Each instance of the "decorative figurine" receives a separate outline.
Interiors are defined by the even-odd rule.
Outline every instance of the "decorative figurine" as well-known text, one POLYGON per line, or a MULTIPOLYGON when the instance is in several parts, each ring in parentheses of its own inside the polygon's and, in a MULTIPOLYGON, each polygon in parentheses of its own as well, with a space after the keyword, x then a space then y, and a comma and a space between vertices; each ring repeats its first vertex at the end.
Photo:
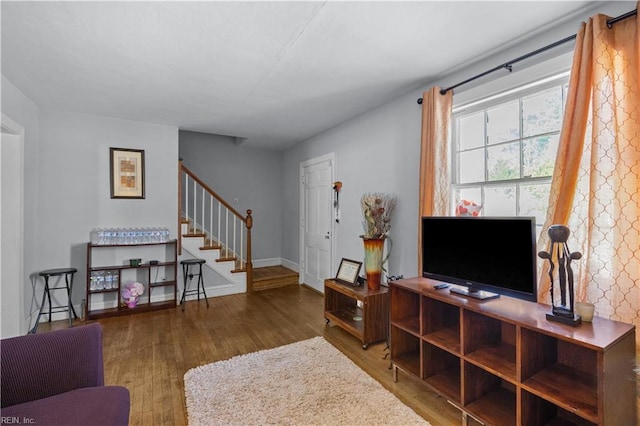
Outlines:
POLYGON ((551 225, 548 230, 548 234, 551 242, 549 252, 541 251, 537 254, 540 258, 549 260, 550 264, 549 274, 550 280, 550 293, 552 305, 552 313, 546 315, 547 320, 559 322, 570 325, 576 326, 581 323, 581 316, 574 313, 574 287, 573 272, 571 266, 572 260, 579 260, 583 255, 579 252, 570 252, 566 243, 570 234, 569 228, 563 225, 551 225), (553 259, 554 251, 556 260, 558 264, 558 273, 560 305, 556 307, 556 301, 554 297, 554 275, 555 265, 553 259))

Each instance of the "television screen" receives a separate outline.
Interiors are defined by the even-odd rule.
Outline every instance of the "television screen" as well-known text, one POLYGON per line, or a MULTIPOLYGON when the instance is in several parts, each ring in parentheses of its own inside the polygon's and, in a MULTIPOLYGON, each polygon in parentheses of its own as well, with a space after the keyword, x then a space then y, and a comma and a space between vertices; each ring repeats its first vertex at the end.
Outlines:
POLYGON ((532 301, 537 301, 535 217, 443 217, 430 216, 422 218, 422 253, 423 267, 422 276, 466 287, 470 296, 485 298, 501 294, 532 301), (471 293, 479 292, 483 297, 471 293))

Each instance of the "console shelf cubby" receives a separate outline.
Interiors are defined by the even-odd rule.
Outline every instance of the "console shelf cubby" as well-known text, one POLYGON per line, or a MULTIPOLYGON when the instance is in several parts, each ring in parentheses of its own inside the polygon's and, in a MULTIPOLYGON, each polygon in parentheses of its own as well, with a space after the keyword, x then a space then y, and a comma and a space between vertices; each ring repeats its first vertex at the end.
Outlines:
POLYGON ((465 310, 464 315, 465 340, 464 345, 466 358, 475 364, 499 376, 512 382, 516 382, 516 329, 515 325, 501 321, 497 319, 465 310))
POLYGON ((400 368, 415 377, 420 377, 420 340, 416 335, 407 332, 403 329, 398 327, 392 327, 390 331, 391 335, 390 340, 397 342, 394 346, 390 348, 391 356, 395 361, 394 378, 397 378, 397 368, 400 368))
POLYGON ((420 298, 396 287, 390 288, 391 295, 391 299, 395 300, 395 304, 390 307, 390 315, 394 318, 393 320, 395 327, 406 331, 416 336, 420 336, 420 298))
POLYGON ((469 363, 464 363, 464 370, 465 385, 464 392, 464 410, 470 414, 473 418, 482 419, 486 424, 499 425, 516 425, 516 386, 499 378, 483 369, 469 363))
POLYGON ((460 308, 450 304, 441 302, 437 300, 426 298, 422 300, 423 304, 422 327, 422 335, 425 340, 439 347, 456 355, 460 355, 460 308))
POLYGON ((424 358, 430 361, 424 366, 423 377, 424 382, 447 397, 450 401, 460 403, 461 393, 460 368, 460 358, 448 352, 426 342, 423 343, 422 353, 424 354, 424 358))
POLYGON ((551 311, 551 306, 505 297, 482 301, 433 288, 439 281, 419 277, 390 282, 390 353, 394 380, 398 379, 397 370, 416 378, 460 409, 464 420, 469 416, 485 424, 498 425, 577 425, 582 426, 636 424, 635 329, 633 325, 595 317, 592 323, 584 323, 575 327, 546 320, 546 314, 551 311))

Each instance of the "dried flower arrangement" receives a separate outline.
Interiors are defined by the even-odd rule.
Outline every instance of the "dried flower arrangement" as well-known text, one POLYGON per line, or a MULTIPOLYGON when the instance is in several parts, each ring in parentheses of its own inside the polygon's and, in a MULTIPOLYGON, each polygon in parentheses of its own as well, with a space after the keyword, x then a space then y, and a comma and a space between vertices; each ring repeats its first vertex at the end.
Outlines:
POLYGON ((392 215, 397 201, 394 195, 382 193, 364 193, 361 198, 361 205, 364 219, 363 222, 364 234, 362 237, 371 239, 374 238, 382 238, 386 236, 390 230, 392 215))

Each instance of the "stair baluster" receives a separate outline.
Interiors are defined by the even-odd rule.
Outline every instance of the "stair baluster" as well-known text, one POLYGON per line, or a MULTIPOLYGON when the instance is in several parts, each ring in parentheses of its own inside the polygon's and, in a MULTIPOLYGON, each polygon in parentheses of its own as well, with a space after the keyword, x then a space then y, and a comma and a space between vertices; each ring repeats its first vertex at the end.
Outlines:
POLYGON ((253 219, 251 215, 251 210, 247 210, 246 217, 242 215, 183 164, 181 159, 179 165, 179 230, 184 220, 189 222, 188 233, 192 235, 196 234, 204 237, 205 245, 202 249, 216 248, 220 250, 220 258, 216 261, 234 261, 234 267, 232 272, 246 272, 246 291, 252 291, 251 230, 253 219))

